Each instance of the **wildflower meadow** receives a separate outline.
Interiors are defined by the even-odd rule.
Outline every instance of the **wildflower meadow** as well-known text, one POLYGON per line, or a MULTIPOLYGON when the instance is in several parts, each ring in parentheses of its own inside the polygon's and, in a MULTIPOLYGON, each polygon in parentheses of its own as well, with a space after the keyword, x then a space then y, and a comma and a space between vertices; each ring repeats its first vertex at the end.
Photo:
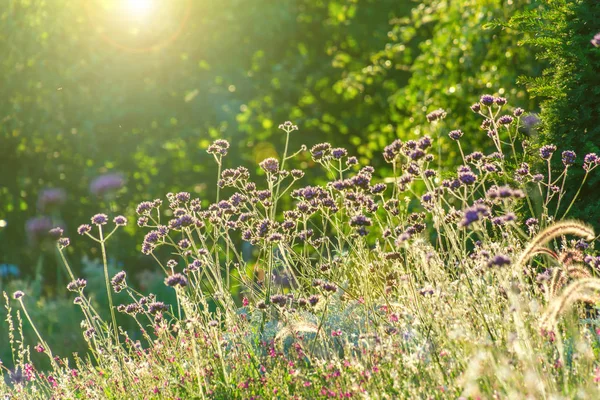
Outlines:
MULTIPOLYGON (((270 58, 257 49, 250 68, 261 95, 238 107, 236 134, 222 113, 220 125, 203 116, 206 128, 195 126, 195 112, 174 111, 204 96, 202 89, 187 92, 164 119, 132 107, 133 116, 114 121, 123 135, 101 135, 103 121, 119 111, 107 89, 79 77, 55 91, 98 91, 97 104, 81 122, 56 100, 55 116, 28 134, 31 122, 19 112, 17 96, 1 100, 13 111, 0 124, 6 145, 20 142, 7 157, 25 160, 38 152, 51 167, 39 169, 22 160, 23 169, 0 172, 15 177, 16 186, 0 191, 0 290, 4 296, 0 331, 0 395, 5 399, 600 399, 600 221, 595 218, 600 147, 596 137, 598 109, 585 108, 598 89, 570 98, 570 85, 579 86, 598 78, 585 72, 600 66, 600 8, 589 2, 511 1, 505 10, 497 1, 456 1, 464 8, 433 0, 394 6, 390 1, 284 1, 263 11, 308 24, 311 17, 332 32, 324 63, 339 72, 313 68, 303 84, 294 69, 281 82, 276 76, 282 64, 271 66, 274 72, 261 71, 270 58), (459 54, 465 70, 432 55, 446 46, 438 41, 461 26, 465 35, 452 46, 481 53, 476 43, 487 35, 502 47, 519 36, 514 48, 490 51, 503 76, 490 75, 486 62, 474 68, 459 54), (532 57, 522 47, 541 38, 530 33, 539 16, 567 33, 580 21, 586 39, 562 43, 556 58, 532 57), (577 54, 581 69, 576 82, 565 79, 560 94, 541 93, 543 84, 558 90, 559 62, 577 54), (440 68, 454 69, 456 79, 442 95, 431 78, 440 68), (573 138, 562 140, 561 116, 579 110, 582 120, 573 121, 573 138), (380 42, 368 44, 361 24, 372 24, 377 39, 380 19, 390 24, 380 42), (415 65, 408 79, 381 70, 387 63, 415 65), (293 92, 279 93, 287 84, 307 90, 294 106, 293 92), (385 52, 421 52, 402 61, 385 52), (506 58, 522 57, 523 65, 512 69, 506 58), (365 125, 365 133, 348 133, 353 123, 365 125), (277 122, 266 106, 288 116, 277 122), (136 111, 149 119, 133 127, 136 111), (56 151, 43 144, 55 134, 56 151), (370 49, 367 61, 352 51, 370 49), (493 22, 473 10, 488 10, 493 22), (394 90, 386 96, 371 89, 394 90), (561 108, 566 95, 572 108, 561 108), (585 23, 594 14, 596 27, 585 23), (420 56, 429 56, 430 71, 420 56)), ((206 2, 205 18, 195 2, 174 1, 170 13, 150 1, 129 2, 130 23, 138 33, 122 30, 128 44, 107 42, 108 29, 97 31, 110 49, 128 57, 138 54, 140 74, 148 74, 139 89, 156 94, 151 66, 186 38, 201 37, 196 21, 215 28, 215 38, 226 44, 227 36, 217 23, 226 20, 249 23, 242 17, 261 13, 251 7, 245 11, 235 0, 225 17, 206 2), (144 42, 160 29, 175 29, 163 49, 144 42), (153 29, 142 24, 144 18, 156 18, 153 29)), ((5 32, 12 21, 27 21, 36 27, 35 2, 15 1, 1 14, 5 32)), ((208 73, 218 57, 197 63, 194 68, 208 73)), ((302 41, 324 33, 303 31, 302 41)), ((214 64, 226 71, 236 60, 214 64)), ((227 102, 207 85, 207 95, 227 102)), ((298 44, 303 57, 318 57, 298 44)), ((178 54, 184 66, 193 52, 178 54)), ((63 18, 79 15, 65 6, 63 18)), ((122 96, 136 89, 125 82, 122 96)), ((4 73, 22 64, 2 65, 4 73)), ((549 39, 539 46, 559 46, 549 39)))

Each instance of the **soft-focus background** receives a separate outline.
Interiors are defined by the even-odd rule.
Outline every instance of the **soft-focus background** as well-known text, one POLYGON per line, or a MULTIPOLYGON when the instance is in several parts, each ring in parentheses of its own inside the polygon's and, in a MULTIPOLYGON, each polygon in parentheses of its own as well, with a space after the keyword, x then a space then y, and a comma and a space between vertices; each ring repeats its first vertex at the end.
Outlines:
MULTIPOLYGON (((276 0, 3 0, 0 12, 0 290, 29 289, 28 301, 36 303, 37 319, 52 346, 82 341, 77 328, 80 318, 66 296, 64 272, 45 236, 50 226, 63 225, 74 244, 67 251, 74 269, 93 285, 99 250, 75 233, 76 227, 97 212, 133 216, 136 203, 182 189, 204 199, 214 199, 216 169, 205 149, 214 138, 226 138, 233 144, 226 166, 245 165, 253 170, 257 162, 281 152, 283 136, 276 126, 290 119, 301 128, 293 138, 292 148, 326 141, 343 146, 384 171, 381 149, 395 138, 409 139, 430 132, 424 115, 440 107, 449 112, 444 126, 465 131, 465 142, 482 146, 486 139, 475 118, 469 118, 468 107, 484 93, 499 94, 529 112, 527 130, 535 147, 554 140, 561 150, 574 149, 580 155, 599 150, 600 118, 596 100, 600 94, 600 53, 589 41, 600 29, 600 2, 577 0, 276 0)), ((147 291, 162 291, 162 278, 139 252, 140 233, 132 223, 110 249, 113 271, 124 269, 147 291)), ((594 180, 583 189, 583 199, 575 215, 597 224, 600 215, 594 180)), ((451 165, 458 154, 442 136, 442 164, 451 165)), ((0 348, 0 360, 8 359, 8 349, 0 348)))

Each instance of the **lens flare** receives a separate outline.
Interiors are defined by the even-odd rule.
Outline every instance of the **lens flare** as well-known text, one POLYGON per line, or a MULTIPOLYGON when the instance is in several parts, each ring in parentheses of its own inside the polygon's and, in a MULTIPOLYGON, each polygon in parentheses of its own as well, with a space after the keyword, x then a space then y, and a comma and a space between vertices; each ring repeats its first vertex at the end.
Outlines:
POLYGON ((125 4, 127 9, 129 13, 137 17, 143 17, 147 15, 151 12, 154 7, 154 0, 127 0, 125 4))

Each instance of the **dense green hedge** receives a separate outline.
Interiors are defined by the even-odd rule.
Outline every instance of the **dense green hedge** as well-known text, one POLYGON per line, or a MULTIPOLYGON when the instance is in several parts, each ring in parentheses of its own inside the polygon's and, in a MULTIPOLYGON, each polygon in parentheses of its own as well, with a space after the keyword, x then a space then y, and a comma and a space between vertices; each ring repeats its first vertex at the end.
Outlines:
MULTIPOLYGON (((523 43, 531 51, 535 53, 537 58, 548 65, 541 75, 533 77, 524 76, 519 80, 526 85, 530 94, 541 100, 540 143, 555 143, 561 150, 574 149, 579 157, 581 163, 585 154, 592 152, 600 154, 600 108, 597 103, 600 96, 600 50, 591 43, 592 38, 600 32, 600 2, 585 0, 539 0, 535 9, 520 13, 513 17, 507 26, 524 32, 527 36, 523 43)), ((575 206, 570 212, 571 216, 600 226, 600 198, 597 194, 597 186, 600 182, 600 178, 591 176, 587 181, 575 206)), ((583 170, 575 171, 568 183, 568 192, 572 195, 576 192, 584 176, 583 170)), ((555 161, 559 169, 562 165, 558 156, 555 161)))

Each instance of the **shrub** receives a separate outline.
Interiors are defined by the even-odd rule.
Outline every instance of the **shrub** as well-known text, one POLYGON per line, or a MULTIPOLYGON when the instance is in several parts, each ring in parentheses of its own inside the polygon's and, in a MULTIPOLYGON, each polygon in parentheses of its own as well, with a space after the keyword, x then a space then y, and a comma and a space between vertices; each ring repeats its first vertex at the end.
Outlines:
MULTIPOLYGON (((506 26, 526 33, 522 44, 548 65, 539 76, 524 76, 519 80, 525 84, 530 95, 541 99, 541 123, 539 128, 541 144, 561 143, 581 154, 600 151, 598 144, 600 140, 600 115, 597 99, 600 94, 600 49, 593 44, 593 39, 600 29, 598 22, 600 18, 600 3, 595 1, 539 0, 536 8, 516 14, 506 26)), ((589 221, 596 227, 600 226, 600 203, 595 193, 595 187, 598 183, 598 177, 594 176, 587 181, 582 190, 578 206, 571 210, 571 216, 589 221)), ((567 192, 572 194, 576 192, 578 183, 585 173, 584 171, 573 171, 574 180, 567 183, 567 192)), ((556 161, 554 168, 561 168, 560 162, 556 161)))
MULTIPOLYGON (((38 330, 35 350, 48 356, 53 368, 42 370, 29 360, 29 346, 14 349, 16 364, 12 370, 3 368, 7 382, 1 390, 23 397, 98 398, 305 398, 389 396, 396 398, 435 398, 596 396, 598 334, 593 329, 594 321, 579 322, 576 316, 587 309, 573 305, 597 299, 599 258, 594 254, 594 230, 583 223, 557 220, 552 203, 565 197, 562 177, 574 168, 569 151, 561 153, 565 164, 560 176, 553 176, 549 166, 558 148, 548 145, 531 159, 521 150, 521 109, 511 109, 504 98, 485 95, 470 108, 483 118, 482 126, 496 152, 463 154, 460 133, 452 134, 462 160, 455 173, 442 179, 432 165, 436 164, 433 139, 395 140, 384 149, 383 158, 393 172, 387 183, 375 181, 373 166, 361 164, 345 150, 324 142, 311 147, 308 154, 328 175, 326 185, 298 185, 305 171, 293 168, 295 158, 305 147, 290 155, 288 144, 298 127, 288 122, 280 125, 287 142, 282 157, 263 160, 257 181, 245 167, 222 168, 230 147, 227 141, 217 140, 207 149, 217 163, 219 189, 215 201, 206 207, 188 192, 169 193, 165 198, 142 202, 137 207, 137 225, 148 230, 140 248, 165 271, 165 284, 177 294, 172 304, 153 294, 143 295, 133 288, 126 271, 109 274, 106 247, 128 220, 97 213, 77 231, 98 244, 102 256, 105 289, 111 306, 110 317, 103 318, 91 304, 86 280, 75 278, 65 257, 65 267, 72 280, 68 286, 83 314, 82 329, 90 350, 87 357, 64 358, 54 353, 38 330), (130 315, 138 328, 125 331, 115 322, 117 313, 130 315), (533 216, 523 224, 516 215, 525 207, 533 216), (535 158, 548 167, 539 174, 531 165, 535 158), (127 295, 127 302, 113 303, 114 292, 127 295), (245 242, 253 246, 253 257, 244 256, 245 242), (285 198, 291 199, 290 206, 282 210, 285 198)), ((33 327, 24 293, 16 290, 12 297, 33 327)), ((59 229, 51 231, 61 256, 70 242, 59 229)), ((19 330, 9 306, 10 344, 19 344, 19 330)), ((587 154, 582 168, 590 174, 600 163, 596 154, 587 154)), ((440 109, 427 117, 437 130, 444 122, 445 112, 440 109)))

